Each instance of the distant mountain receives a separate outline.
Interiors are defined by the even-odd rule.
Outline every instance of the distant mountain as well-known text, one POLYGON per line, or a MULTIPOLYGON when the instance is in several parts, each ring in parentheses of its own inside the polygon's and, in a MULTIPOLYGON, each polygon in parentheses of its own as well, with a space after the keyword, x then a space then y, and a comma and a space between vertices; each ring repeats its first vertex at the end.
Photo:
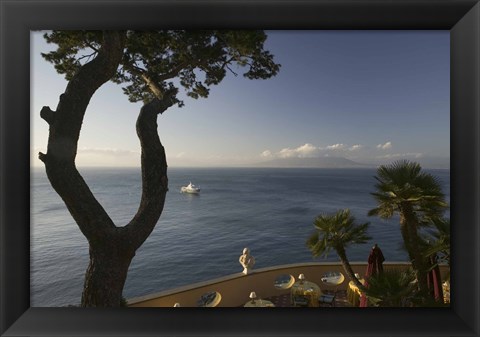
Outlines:
POLYGON ((365 160, 373 166, 377 167, 381 165, 389 165, 398 160, 405 159, 420 164, 423 169, 450 169, 450 157, 439 157, 427 156, 423 156, 418 158, 393 158, 387 159, 369 158, 365 160))
POLYGON ((335 157, 327 156, 329 157, 307 158, 278 158, 260 163, 258 163, 258 166, 263 167, 296 168, 366 168, 371 166, 363 164, 358 163, 348 159, 341 157, 335 157))

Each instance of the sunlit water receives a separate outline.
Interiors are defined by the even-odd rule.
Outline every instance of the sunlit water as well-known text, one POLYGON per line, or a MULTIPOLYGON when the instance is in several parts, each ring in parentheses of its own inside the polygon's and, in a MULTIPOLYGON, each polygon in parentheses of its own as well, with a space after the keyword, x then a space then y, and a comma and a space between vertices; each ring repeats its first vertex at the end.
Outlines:
MULTIPOLYGON (((365 261, 374 241, 380 245, 387 261, 405 261, 407 257, 402 245, 397 217, 387 221, 367 216, 367 212, 376 205, 371 193, 374 188, 375 169, 263 169, 233 168, 211 169, 169 168, 169 190, 163 213, 154 231, 137 253, 131 265, 124 291, 125 298, 135 297, 242 271, 238 259, 244 247, 249 247, 256 260, 256 268, 292 263, 316 261, 338 261, 334 252, 326 259, 313 259, 304 242, 313 231, 313 220, 317 214, 334 212, 342 208, 350 208, 358 223, 370 221, 369 233, 373 239, 367 244, 352 246, 346 250, 351 261, 365 261), (202 188, 201 195, 180 194, 180 187, 190 181, 202 188)), ((32 174, 31 241, 31 306, 61 306, 79 303, 88 259, 88 245, 60 198, 51 187, 43 169, 34 169, 32 174)), ((81 169, 82 174, 97 198, 118 226, 127 224, 136 212, 140 198, 140 169, 81 169)), ((449 170, 431 170, 441 181, 448 201, 450 192, 449 170)))

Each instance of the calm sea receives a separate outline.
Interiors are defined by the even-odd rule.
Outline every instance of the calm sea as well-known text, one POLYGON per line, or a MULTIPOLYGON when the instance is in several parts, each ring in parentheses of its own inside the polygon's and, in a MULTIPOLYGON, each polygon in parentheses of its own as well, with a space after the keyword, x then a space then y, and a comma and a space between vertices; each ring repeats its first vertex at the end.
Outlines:
MULTIPOLYGON (((366 244, 349 247, 347 251, 350 261, 365 261, 373 243, 379 243, 387 261, 404 261, 408 258, 402 246, 397 217, 388 221, 366 215, 376 204, 370 193, 374 188, 375 169, 310 169, 230 168, 213 169, 169 168, 169 190, 163 213, 154 231, 137 253, 131 265, 124 291, 125 298, 141 296, 242 271, 238 259, 244 247, 249 247, 256 260, 256 268, 292 263, 316 261, 339 261, 334 252, 326 259, 313 259, 304 242, 313 230, 313 220, 319 213, 332 212, 349 207, 358 222, 369 222, 372 241, 366 244), (202 188, 201 195, 185 195, 178 191, 190 181, 202 188)), ((61 200, 51 187, 43 169, 33 169, 32 173, 31 240, 31 306, 61 306, 79 303, 88 259, 88 247, 86 241, 61 200)), ((95 195, 118 226, 128 223, 137 210, 140 198, 140 169, 91 169, 79 169, 95 195)), ((448 170, 429 170, 441 180, 448 201, 450 193, 450 174, 448 170)))

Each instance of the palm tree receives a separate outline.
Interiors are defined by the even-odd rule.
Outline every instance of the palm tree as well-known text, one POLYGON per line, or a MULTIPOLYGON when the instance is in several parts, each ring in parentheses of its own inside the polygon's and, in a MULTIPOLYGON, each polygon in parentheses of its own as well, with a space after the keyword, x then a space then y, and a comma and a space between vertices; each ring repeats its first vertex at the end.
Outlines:
MULTIPOLYGON (((427 229, 427 235, 422 236, 422 239, 425 245, 423 252, 425 258, 430 262, 430 266, 429 270, 433 270, 437 265, 446 263, 450 270, 450 219, 444 218, 439 218, 432 221, 433 228, 427 229)), ((450 271, 445 276, 445 280, 450 281, 450 271)))
POLYGON ((349 209, 343 209, 334 214, 321 214, 315 218, 314 225, 316 230, 309 238, 306 243, 314 257, 323 256, 327 257, 329 252, 333 249, 338 255, 345 271, 348 276, 356 285, 362 292, 365 288, 356 277, 347 257, 346 252, 346 247, 351 244, 358 244, 365 243, 371 239, 366 233, 369 225, 369 223, 354 225, 355 219, 351 214, 349 209))
POLYGON ((429 235, 424 237, 424 239, 428 244, 424 252, 424 257, 429 257, 433 255, 437 256, 440 262, 447 263, 450 267, 450 220, 445 218, 433 219, 432 223, 434 227, 433 230, 429 230, 429 235))
POLYGON ((368 287, 365 291, 369 301, 380 307, 403 307, 408 306, 414 301, 416 294, 415 274, 411 269, 404 271, 397 269, 386 269, 383 273, 379 274, 373 275, 368 279, 368 287))
POLYGON ((397 213, 400 217, 400 228, 404 243, 412 265, 415 270, 420 290, 426 293, 427 287, 427 274, 428 266, 423 255, 418 230, 420 226, 440 217, 443 213, 447 206, 440 184, 437 178, 430 174, 423 171, 418 163, 401 160, 387 166, 381 166, 377 169, 376 184, 376 192, 372 194, 378 203, 377 207, 369 211, 368 216, 374 215, 384 218, 390 218, 397 213))

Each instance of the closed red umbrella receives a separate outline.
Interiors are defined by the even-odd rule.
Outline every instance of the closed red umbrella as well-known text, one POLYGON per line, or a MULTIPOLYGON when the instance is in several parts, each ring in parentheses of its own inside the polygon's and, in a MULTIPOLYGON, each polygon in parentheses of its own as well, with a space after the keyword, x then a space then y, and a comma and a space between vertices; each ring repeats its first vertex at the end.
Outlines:
MULTIPOLYGON (((376 243, 372 248, 368 258, 368 263, 365 275, 365 281, 364 286, 368 288, 368 279, 369 277, 383 272, 383 263, 385 259, 381 250, 376 243)), ((368 307, 368 302, 366 296, 362 293, 359 306, 362 307, 368 307)))
POLYGON ((441 278, 440 271, 437 261, 437 256, 430 256, 430 262, 433 267, 430 270, 427 275, 427 284, 430 294, 435 301, 443 301, 443 290, 441 278))

